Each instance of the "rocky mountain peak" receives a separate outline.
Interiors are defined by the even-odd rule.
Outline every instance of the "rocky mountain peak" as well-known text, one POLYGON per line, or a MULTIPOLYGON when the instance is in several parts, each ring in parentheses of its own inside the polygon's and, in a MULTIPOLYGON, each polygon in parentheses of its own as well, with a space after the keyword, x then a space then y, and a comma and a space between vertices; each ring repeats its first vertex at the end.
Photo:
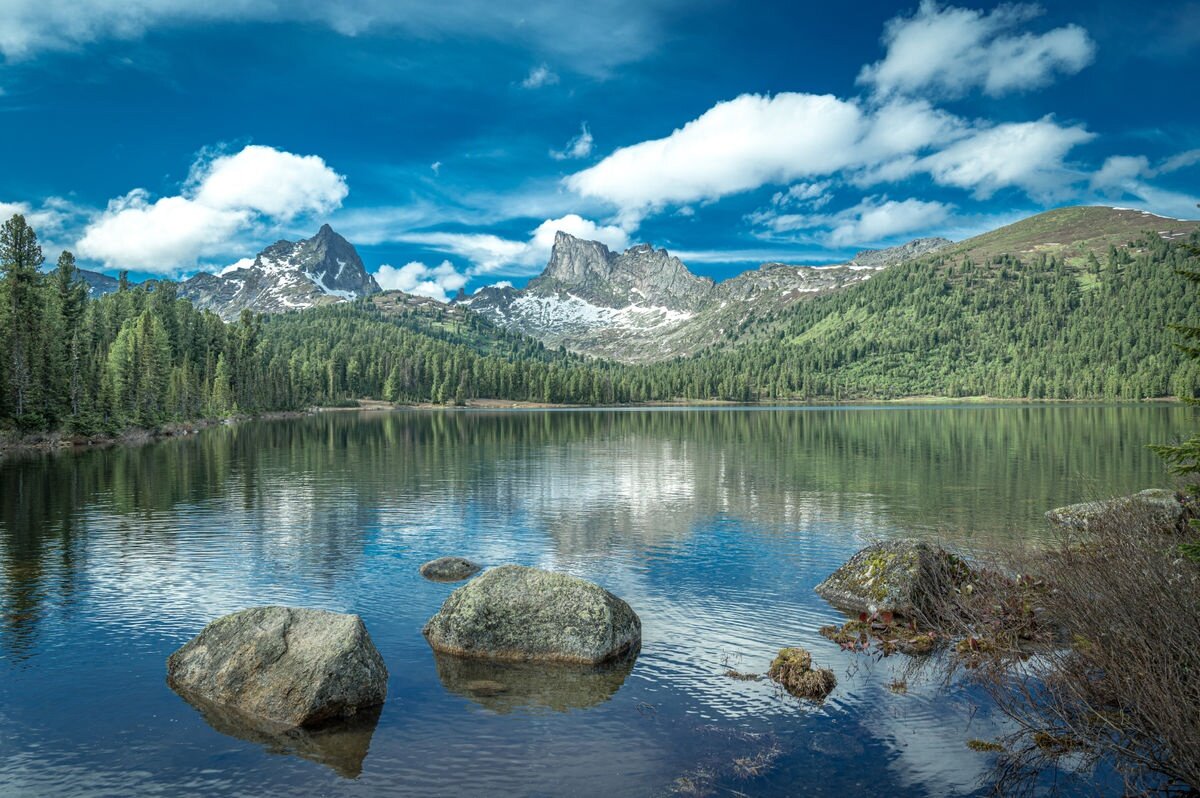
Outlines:
POLYGON ((296 241, 281 240, 267 247, 256 256, 252 266, 233 270, 218 275, 200 274, 184 282, 180 293, 202 307, 212 309, 224 318, 236 318, 243 308, 266 313, 305 308, 337 301, 349 300, 379 292, 381 288, 368 272, 353 245, 325 223, 313 237, 296 241))
POLYGON ((605 307, 623 307, 633 304, 650 304, 676 310, 691 309, 706 298, 713 288, 713 280, 693 275, 680 260, 672 256, 664 249, 655 250, 650 244, 638 244, 619 254, 613 253, 604 243, 583 240, 560 231, 556 235, 549 262, 542 274, 529 283, 528 290, 534 294, 555 295, 568 294, 605 307))

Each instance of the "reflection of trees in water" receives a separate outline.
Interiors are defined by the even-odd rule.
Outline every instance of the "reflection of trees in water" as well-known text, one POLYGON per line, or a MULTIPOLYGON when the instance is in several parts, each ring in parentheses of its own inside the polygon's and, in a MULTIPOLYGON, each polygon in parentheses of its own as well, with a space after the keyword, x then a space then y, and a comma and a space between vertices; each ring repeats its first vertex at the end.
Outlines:
POLYGON ((684 538, 704 519, 722 515, 771 528, 801 528, 824 521, 847 519, 867 532, 933 527, 953 535, 1025 533, 1047 508, 1096 495, 1131 490, 1163 482, 1162 470, 1144 444, 1168 440, 1188 427, 1188 409, 1175 407, 1010 406, 1006 407, 759 410, 333 413, 293 420, 244 424, 146 446, 0 461, 0 565, 3 575, 3 645, 16 656, 27 650, 47 597, 68 605, 76 583, 89 514, 119 518, 125 531, 104 545, 187 550, 172 524, 179 512, 211 513, 214 526, 239 523, 240 528, 205 530, 219 546, 221 533, 237 534, 248 555, 311 580, 334 580, 361 559, 365 533, 387 512, 404 509, 437 524, 429 509, 438 501, 484 508, 491 517, 531 517, 565 554, 602 554, 617 547, 652 547, 684 538))

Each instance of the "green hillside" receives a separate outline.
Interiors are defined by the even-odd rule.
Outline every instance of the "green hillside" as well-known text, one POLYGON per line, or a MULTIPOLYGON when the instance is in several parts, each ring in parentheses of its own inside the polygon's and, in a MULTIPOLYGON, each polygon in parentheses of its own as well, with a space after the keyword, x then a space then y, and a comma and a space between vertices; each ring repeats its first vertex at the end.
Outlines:
POLYGON ((1069 208, 1042 214, 959 244, 928 257, 886 270, 867 282, 796 307, 725 348, 672 364, 674 380, 691 381, 688 391, 706 390, 712 375, 721 375, 734 394, 750 397, 884 398, 921 395, 1044 398, 1136 399, 1195 393, 1200 374, 1179 356, 1169 324, 1198 319, 1196 289, 1176 274, 1192 257, 1185 244, 1200 225, 1106 208, 1069 208))

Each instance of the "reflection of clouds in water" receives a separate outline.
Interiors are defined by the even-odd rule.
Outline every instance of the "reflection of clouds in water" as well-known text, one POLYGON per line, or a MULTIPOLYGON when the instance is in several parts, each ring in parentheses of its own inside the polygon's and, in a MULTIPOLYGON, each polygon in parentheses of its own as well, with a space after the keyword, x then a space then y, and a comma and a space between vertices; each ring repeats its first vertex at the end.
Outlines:
POLYGON ((961 695, 950 696, 939 690, 937 685, 921 684, 907 695, 889 698, 884 694, 879 695, 879 712, 863 712, 861 723, 871 736, 884 742, 895 755, 887 758, 887 766, 899 784, 925 789, 932 794, 948 795, 969 793, 978 790, 990 773, 991 757, 968 749, 967 742, 971 739, 994 740, 1007 730, 999 718, 990 716, 986 711, 976 711, 969 700, 961 695))

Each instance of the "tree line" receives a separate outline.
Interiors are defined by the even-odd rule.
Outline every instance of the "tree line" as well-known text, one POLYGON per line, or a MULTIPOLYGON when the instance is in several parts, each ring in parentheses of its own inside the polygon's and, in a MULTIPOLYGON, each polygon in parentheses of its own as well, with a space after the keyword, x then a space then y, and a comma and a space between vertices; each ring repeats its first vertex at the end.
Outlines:
POLYGON ((1036 399, 1134 399, 1197 395, 1200 366, 1173 347, 1170 324, 1193 315, 1199 287, 1175 274, 1195 261, 1189 247, 1152 236, 1077 262, 1044 255, 1025 260, 1003 255, 982 263, 936 256, 897 266, 845 291, 801 303, 753 325, 735 340, 695 355, 657 364, 627 365, 552 350, 525 336, 504 331, 474 314, 435 310, 389 313, 369 299, 265 317, 247 312, 231 324, 179 297, 171 281, 150 281, 92 299, 70 252, 63 252, 48 273, 35 231, 17 214, 0 229, 0 428, 95 433, 198 419, 335 404, 366 397, 405 403, 460 403, 479 398, 590 405, 679 400, 785 401, 981 395, 1036 399))

